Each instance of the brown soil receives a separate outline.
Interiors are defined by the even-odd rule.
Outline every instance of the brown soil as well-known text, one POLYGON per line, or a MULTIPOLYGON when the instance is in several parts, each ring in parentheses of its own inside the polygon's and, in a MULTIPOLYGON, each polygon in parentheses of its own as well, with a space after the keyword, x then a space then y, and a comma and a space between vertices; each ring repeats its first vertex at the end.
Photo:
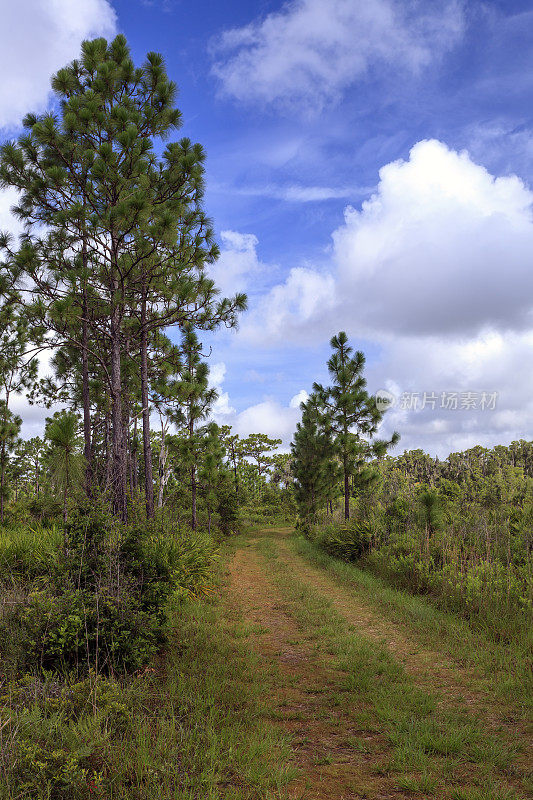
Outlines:
POLYGON ((276 678, 269 687, 269 703, 273 705, 276 717, 285 730, 290 734, 294 761, 301 776, 289 785, 286 796, 292 800, 352 800, 364 798, 378 800, 406 798, 412 796, 399 790, 390 779, 378 774, 379 766, 388 760, 390 753, 385 739, 368 724, 369 710, 362 705, 347 712, 332 697, 335 685, 342 681, 342 675, 324 665, 323 659, 315 650, 311 642, 305 638, 285 611, 283 601, 267 576, 255 552, 248 548, 237 551, 229 567, 230 578, 228 601, 240 608, 246 621, 252 624, 251 640, 255 649, 274 666, 276 678), (358 716, 364 720, 358 723, 358 716))
MULTIPOLYGON (((290 734, 294 761, 301 776, 289 785, 286 796, 292 800, 337 800, 401 798, 413 797, 413 793, 402 791, 384 769, 391 756, 391 751, 369 708, 363 702, 354 706, 352 696, 349 704, 342 702, 343 674, 333 666, 333 657, 325 658, 310 635, 298 628, 286 609, 283 599, 265 570, 265 563, 250 546, 238 550, 229 565, 228 603, 240 610, 249 627, 252 646, 273 670, 273 677, 268 688, 268 700, 280 725, 290 734)), ((441 697, 441 703, 467 709, 491 729, 512 742, 526 735, 524 723, 509 709, 504 709, 476 686, 476 676, 439 652, 424 648, 418 641, 371 607, 353 590, 343 586, 322 570, 311 565, 293 552, 286 540, 286 531, 268 531, 268 536, 276 539, 279 555, 298 581, 322 594, 348 623, 367 637, 385 644, 419 684, 441 697)), ((533 765, 526 754, 516 766, 522 774, 533 765)))
POLYGON ((531 727, 525 724, 517 710, 498 703, 494 697, 474 686, 479 683, 479 678, 470 670, 448 658, 441 652, 426 648, 414 638, 410 637, 395 624, 369 606, 357 592, 342 585, 321 569, 310 564, 292 551, 286 540, 285 532, 281 531, 276 539, 280 555, 300 582, 313 585, 313 589, 324 595, 339 614, 352 626, 367 637, 384 644, 404 666, 407 672, 413 676, 418 684, 440 696, 441 705, 461 707, 467 707, 472 714, 482 719, 484 724, 496 730, 506 729, 513 737, 531 734, 531 727))

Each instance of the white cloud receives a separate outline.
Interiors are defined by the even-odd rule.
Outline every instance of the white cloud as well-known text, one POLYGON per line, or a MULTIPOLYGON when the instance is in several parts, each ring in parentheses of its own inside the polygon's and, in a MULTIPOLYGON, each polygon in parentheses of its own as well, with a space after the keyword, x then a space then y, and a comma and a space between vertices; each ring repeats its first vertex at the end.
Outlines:
POLYGON ((218 397, 213 405, 212 410, 213 418, 221 424, 227 424, 225 418, 235 414, 235 410, 230 404, 228 392, 224 392, 222 388, 226 373, 226 366, 224 362, 219 362, 210 366, 209 379, 210 386, 216 389, 218 393, 218 397))
POLYGON ((274 286, 243 321, 241 326, 243 336, 255 342, 266 345, 275 341, 285 341, 296 338, 307 338, 308 327, 312 325, 312 336, 315 340, 326 332, 322 322, 329 321, 330 314, 334 314, 337 306, 337 297, 335 280, 332 275, 304 267, 296 267, 291 270, 285 282, 274 286))
POLYGON ((287 329, 302 339, 323 337, 325 331, 348 327, 365 336, 410 335, 473 335, 486 328, 525 330, 533 323, 533 273, 530 266, 533 249, 533 194, 517 176, 495 178, 486 169, 472 161, 466 152, 456 153, 437 140, 419 142, 411 150, 409 160, 392 162, 381 169, 377 192, 357 210, 347 207, 343 224, 333 234, 333 249, 330 273, 306 267, 293 268, 284 283, 275 286, 243 325, 243 333, 266 342, 285 338, 287 329))
POLYGON ((487 325, 521 328, 531 322, 533 278, 529 256, 533 248, 533 194, 517 176, 496 178, 471 160, 466 152, 456 153, 438 141, 422 141, 412 148, 409 160, 391 163, 381 169, 378 192, 358 210, 347 208, 344 223, 333 235, 339 290, 341 297, 357 298, 356 314, 367 329, 406 333, 473 332, 487 325))
POLYGON ((293 203, 309 203, 335 199, 352 199, 357 196, 365 196, 372 191, 372 187, 335 187, 293 184, 289 185, 274 185, 270 184, 265 186, 247 186, 233 191, 240 195, 266 197, 282 200, 293 203))
POLYGON ((242 436, 246 436, 254 432, 263 433, 273 438, 281 438, 286 446, 291 441, 299 416, 299 411, 295 409, 286 407, 273 398, 266 398, 265 400, 246 409, 237 415, 233 423, 235 432, 242 436))
POLYGON ((40 112, 46 109, 49 95, 51 75, 78 55, 82 40, 100 35, 109 36, 114 34, 116 26, 116 15, 108 0, 84 0, 78 3, 71 0, 20 0, 20 2, 2 2, 2 25, 0 29, 0 71, 3 77, 0 87, 0 128, 13 128, 18 126, 28 111, 40 112))
POLYGON ((251 433, 263 433, 273 438, 282 438, 284 449, 288 448, 300 416, 299 404, 307 399, 308 393, 303 389, 291 398, 287 407, 271 396, 264 397, 262 401, 251 406, 238 413, 231 405, 228 392, 223 392, 223 384, 226 373, 226 365, 222 362, 210 366, 210 384, 216 388, 219 393, 219 398, 213 407, 212 414, 213 419, 220 425, 230 425, 235 433, 242 437, 246 437, 251 433))
POLYGON ((255 235, 226 230, 221 232, 222 247, 219 259, 209 270, 210 277, 214 280, 216 285, 221 291, 222 295, 229 296, 237 292, 245 291, 251 278, 259 271, 260 267, 256 251, 258 240, 255 235))
POLYGON ((497 443, 508 443, 514 439, 531 437, 530 421, 533 416, 533 374, 522 366, 530 362, 533 349, 533 332, 503 332, 489 331, 470 338, 400 337, 390 339, 385 346, 383 358, 368 368, 369 385, 373 387, 384 386, 398 398, 396 405, 385 415, 384 432, 389 433, 396 429, 402 434, 401 449, 419 447, 444 458, 449 453, 479 444, 491 446, 497 443), (402 409, 401 397, 404 392, 410 397, 413 392, 418 394, 418 411, 402 409), (451 392, 457 392, 458 408, 448 410, 441 407, 443 391, 448 399, 451 392), (482 409, 482 392, 489 394, 497 393, 494 410, 482 409), (476 408, 460 408, 468 391, 475 395, 476 408), (436 395, 435 409, 427 401, 424 409, 424 393, 436 395))
POLYGON ((18 191, 12 187, 10 187, 0 190, 0 231, 10 233, 15 237, 22 232, 23 226, 21 222, 15 218, 11 212, 11 208, 18 203, 19 197, 18 191))
POLYGON ((221 82, 225 93, 243 101, 303 103, 311 109, 321 108, 328 101, 338 99, 344 90, 375 67, 384 64, 416 72, 433 61, 460 39, 464 25, 461 3, 454 0, 445 0, 437 4, 396 0, 328 0, 291 0, 280 10, 242 27, 225 31, 213 44, 214 72, 221 82))
POLYGON ((289 407, 292 408, 299 409, 301 403, 308 401, 309 395, 306 390, 302 389, 290 400, 289 407))
POLYGON ((391 162, 380 171, 380 182, 374 195, 358 210, 347 208, 344 223, 334 233, 329 269, 293 268, 283 283, 273 287, 249 314, 239 335, 266 346, 286 341, 311 344, 323 341, 342 328, 355 340, 366 339, 379 349, 380 358, 368 368, 370 390, 385 388, 399 396, 404 392, 430 393, 455 392, 499 392, 495 411, 430 409, 415 411, 397 406, 386 414, 384 432, 397 428, 402 435, 402 447, 423 447, 440 455, 480 442, 487 445, 530 436, 530 421, 533 415, 533 379, 524 365, 530 363, 533 350, 533 273, 530 266, 533 249, 533 193, 517 176, 498 178, 471 160, 468 154, 454 152, 438 141, 423 141, 414 146, 407 161, 391 162))

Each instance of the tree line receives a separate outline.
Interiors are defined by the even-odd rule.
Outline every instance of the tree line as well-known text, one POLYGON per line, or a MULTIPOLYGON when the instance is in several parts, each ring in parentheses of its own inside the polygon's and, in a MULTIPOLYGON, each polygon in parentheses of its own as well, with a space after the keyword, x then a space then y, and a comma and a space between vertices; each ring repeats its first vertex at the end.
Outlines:
MULTIPOLYGON (((168 78, 162 56, 149 52, 142 67, 134 66, 125 37, 119 36, 109 43, 102 38, 84 42, 78 59, 56 73, 51 82, 55 97, 55 110, 39 116, 29 113, 24 120, 24 134, 0 148, 0 185, 17 189, 19 199, 13 211, 25 228, 18 241, 8 232, 0 237, 3 259, 0 271, 0 327, 2 334, 0 361, 0 456, 2 516, 6 494, 6 465, 20 428, 20 419, 9 409, 12 395, 27 389, 30 399, 50 404, 59 399, 82 418, 84 488, 88 498, 104 494, 118 519, 127 521, 129 500, 138 492, 141 478, 147 518, 155 513, 151 416, 155 411, 187 433, 185 451, 194 505, 199 431, 203 430, 216 394, 211 388, 199 334, 222 326, 233 327, 247 302, 244 294, 223 299, 207 271, 218 255, 211 222, 203 209, 205 153, 201 145, 186 139, 167 141, 181 126, 181 114, 175 105, 177 86, 168 78), (54 377, 37 381, 37 355, 51 349, 54 377), (178 344, 168 336, 172 328, 180 331, 178 344)), ((54 422, 64 440, 73 437, 72 420, 66 417, 54 422)), ((164 471, 165 436, 160 444, 164 471)))

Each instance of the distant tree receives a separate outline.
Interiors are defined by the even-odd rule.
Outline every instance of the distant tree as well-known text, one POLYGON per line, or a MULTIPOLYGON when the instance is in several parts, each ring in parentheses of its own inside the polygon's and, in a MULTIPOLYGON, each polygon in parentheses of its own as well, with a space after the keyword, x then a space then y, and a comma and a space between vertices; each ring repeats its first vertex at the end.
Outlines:
POLYGON ((217 397, 217 391, 209 385, 209 370, 207 364, 202 359, 202 346, 192 326, 185 326, 181 347, 183 362, 183 369, 180 379, 176 381, 174 394, 176 405, 174 411, 169 410, 170 419, 186 433, 186 459, 189 468, 191 497, 191 526, 194 531, 197 526, 197 470, 202 438, 205 433, 202 427, 217 397))
POLYGON ((272 465, 271 481, 275 484, 283 486, 283 488, 288 489, 293 482, 292 463, 292 455, 288 453, 280 453, 274 455, 272 465))
POLYGON ((8 497, 8 488, 6 478, 6 471, 10 455, 16 446, 22 422, 21 417, 12 413, 9 409, 5 400, 0 400, 0 522, 4 523, 5 509, 5 504, 8 497))
POLYGON ((80 488, 83 484, 84 474, 84 462, 80 447, 79 424, 77 416, 72 412, 58 412, 52 418, 48 418, 45 427, 45 438, 50 444, 49 463, 51 477, 56 486, 62 490, 63 498, 63 517, 66 522, 69 491, 80 488))
POLYGON ((217 504, 217 485, 219 481, 219 477, 223 471, 223 464, 224 448, 221 440, 219 427, 214 423, 210 423, 206 427, 201 445, 198 474, 198 482, 208 511, 208 529, 211 534, 211 521, 212 513, 217 504))
POLYGON ((237 434, 231 434, 231 426, 226 425, 220 427, 220 435, 225 451, 227 462, 230 466, 233 473, 235 492, 236 497, 239 498, 239 468, 244 457, 242 441, 237 434))
POLYGON ((16 294, 6 294, 0 301, 4 301, 0 307, 0 520, 4 522, 4 508, 7 491, 6 482, 6 471, 9 455, 15 444, 21 425, 20 417, 11 413, 9 406, 12 396, 32 388, 36 380, 38 367, 37 362, 29 351, 31 349, 32 335, 29 321, 18 311, 16 294))
POLYGON ((302 518, 314 518, 320 508, 327 504, 332 494, 333 488, 339 476, 336 467, 336 449, 333 432, 328 417, 323 411, 323 406, 318 394, 312 394, 307 401, 301 404, 302 418, 298 425, 291 444, 292 460, 292 470, 294 477, 295 497, 302 518))
POLYGON ((333 382, 331 387, 325 388, 316 382, 313 387, 313 391, 319 398, 327 412, 342 466, 344 485, 344 515, 347 520, 350 516, 350 479, 357 472, 362 460, 373 451, 377 455, 383 455, 387 449, 399 442, 399 434, 394 433, 389 441, 381 440, 374 445, 367 444, 374 436, 383 417, 383 412, 377 407, 375 398, 366 391, 366 381, 363 375, 365 360, 364 354, 359 350, 352 356, 353 350, 348 344, 348 336, 342 331, 337 335, 332 337, 330 344, 334 351, 327 364, 333 382))
POLYGON ((274 463, 274 459, 272 454, 283 441, 280 439, 273 439, 262 433, 253 433, 241 440, 240 445, 242 454, 255 462, 259 476, 263 476, 274 463))

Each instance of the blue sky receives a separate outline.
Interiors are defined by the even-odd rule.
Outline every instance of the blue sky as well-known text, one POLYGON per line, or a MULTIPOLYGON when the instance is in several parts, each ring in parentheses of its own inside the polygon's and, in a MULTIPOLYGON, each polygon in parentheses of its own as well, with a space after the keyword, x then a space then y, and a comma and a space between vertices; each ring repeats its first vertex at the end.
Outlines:
MULTIPOLYGON (((213 379, 221 394, 215 416, 241 433, 259 429, 288 441, 298 417, 298 402, 314 380, 325 380, 329 337, 343 327, 367 356, 369 388, 388 390, 398 399, 383 428, 400 430, 403 447, 421 447, 440 455, 478 443, 489 445, 531 435, 533 380, 529 375, 533 342, 532 193, 533 2, 395 0, 313 0, 185 3, 180 0, 79 0, 56 0, 53 12, 44 0, 25 0, 10 8, 3 36, 3 74, 14 74, 0 92, 0 122, 6 137, 15 133, 22 106, 44 108, 48 100, 43 77, 74 56, 82 38, 124 32, 137 62, 151 49, 161 52, 178 87, 184 134, 204 145, 208 153, 206 203, 222 247, 222 259, 213 272, 224 291, 246 290, 251 303, 238 331, 213 337, 213 379), (477 393, 477 408, 431 408, 423 394, 477 393), (27 75, 16 85, 11 48, 27 49, 27 75), (482 391, 499 395, 493 411, 481 407, 482 391)), ((5 198, 0 205, 0 221, 8 220, 5 198)), ((32 411, 31 425, 39 425, 38 412, 32 411)))

